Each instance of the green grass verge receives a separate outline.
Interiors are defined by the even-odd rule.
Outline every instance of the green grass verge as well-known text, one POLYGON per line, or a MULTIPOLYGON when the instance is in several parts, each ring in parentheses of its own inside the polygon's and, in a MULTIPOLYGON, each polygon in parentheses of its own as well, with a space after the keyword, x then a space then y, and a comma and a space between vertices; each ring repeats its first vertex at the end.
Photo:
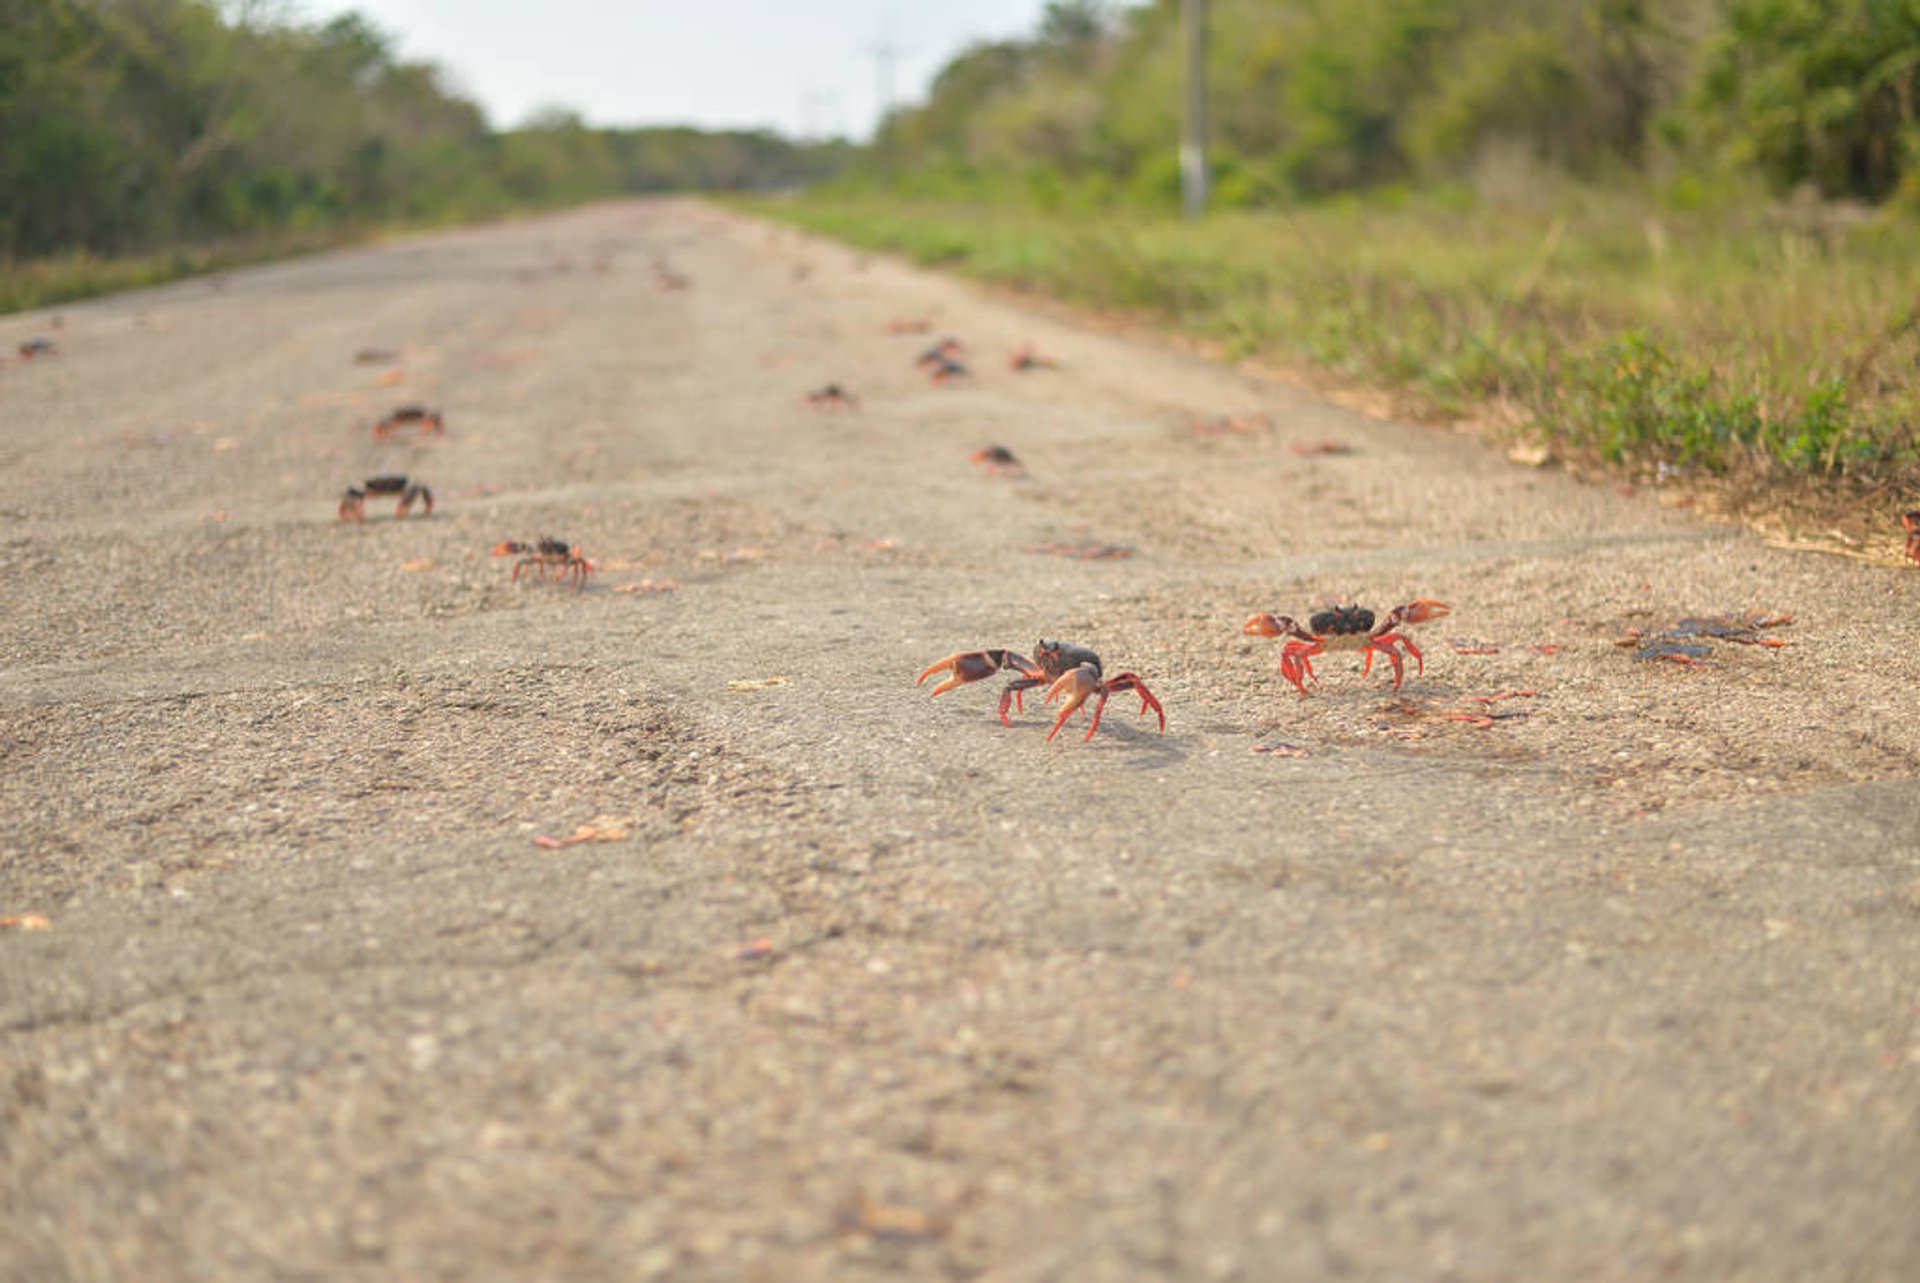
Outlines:
POLYGON ((1890 506, 1920 495, 1920 263, 1913 224, 1825 219, 1769 207, 1699 213, 1655 212, 1652 203, 1588 193, 1568 194, 1552 209, 1503 209, 1441 199, 1306 208, 1286 213, 1224 214, 1192 224, 1140 216, 1071 219, 1012 209, 900 203, 883 197, 814 194, 752 202, 753 211, 845 241, 1092 307, 1138 314, 1215 343, 1226 352, 1398 392, 1406 412, 1436 418, 1499 418, 1572 460, 1591 460, 1646 476, 1800 483, 1855 496, 1871 490, 1890 506))
POLYGON ((0 315, 32 310, 128 290, 145 288, 251 264, 299 256, 362 241, 374 234, 367 229, 354 228, 174 248, 145 255, 105 257, 82 252, 24 262, 0 262, 0 315))

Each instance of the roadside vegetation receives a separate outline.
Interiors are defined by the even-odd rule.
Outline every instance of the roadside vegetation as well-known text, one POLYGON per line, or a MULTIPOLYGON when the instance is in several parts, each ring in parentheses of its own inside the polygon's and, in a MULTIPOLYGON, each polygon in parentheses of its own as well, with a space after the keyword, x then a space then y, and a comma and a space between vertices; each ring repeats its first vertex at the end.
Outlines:
POLYGON ((0 0, 0 309, 22 309, 407 227, 460 222, 630 192, 807 190, 754 206, 819 231, 1083 305, 1141 316, 1309 379, 1392 391, 1400 413, 1500 425, 1523 454, 1612 469, 1740 501, 1808 502, 1826 527, 1920 506, 1920 9, 1910 0, 1211 0, 1211 200, 1205 220, 1181 222, 1178 150, 1184 91, 1180 0, 1053 0, 1032 36, 971 47, 941 70, 925 103, 891 113, 870 145, 795 143, 767 133, 592 128, 561 107, 500 130, 434 66, 400 59, 382 32, 354 14, 312 24, 273 0, 0 0))
POLYGON ((755 207, 840 238, 1094 308, 1135 314, 1311 379, 1393 391, 1401 413, 1498 424, 1522 453, 1619 470, 1741 505, 1804 506, 1802 525, 1878 531, 1920 494, 1920 9, 1868 0, 1214 0, 1211 51, 1214 193, 1207 219, 1180 221, 1177 155, 1182 87, 1178 0, 1119 6, 1084 0, 1052 4, 1032 38, 974 47, 943 70, 927 103, 895 114, 853 171, 802 196, 755 207))
POLYGON ((850 144, 799 145, 764 132, 712 132, 685 128, 595 129, 558 107, 510 129, 496 130, 437 66, 399 59, 386 35, 356 14, 313 24, 282 16, 298 10, 277 4, 191 0, 0 0, 0 310, 22 309, 336 243, 390 228, 456 223, 627 192, 781 186, 821 178, 845 164, 850 144))

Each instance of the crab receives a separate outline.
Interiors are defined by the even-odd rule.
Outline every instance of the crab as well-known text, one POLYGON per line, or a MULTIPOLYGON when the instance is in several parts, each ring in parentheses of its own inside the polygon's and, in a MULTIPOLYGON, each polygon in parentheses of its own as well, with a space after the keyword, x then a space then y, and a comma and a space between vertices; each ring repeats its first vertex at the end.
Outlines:
POLYGON ((398 406, 373 426, 373 436, 377 439, 385 439, 409 427, 417 428, 423 434, 443 435, 445 431, 443 416, 440 411, 416 404, 398 406))
POLYGON ((1416 660, 1417 672, 1423 672, 1423 654, 1400 629, 1438 619, 1450 613, 1450 605, 1431 598, 1420 598, 1394 608, 1376 620, 1375 611, 1356 605, 1332 605, 1312 615, 1304 627, 1290 617, 1263 613, 1250 617, 1243 626, 1244 634, 1287 638, 1281 657, 1281 673, 1305 695, 1304 679, 1314 679, 1310 658, 1334 649, 1359 649, 1363 651, 1363 674, 1369 671, 1375 654, 1385 655, 1394 670, 1393 688, 1400 689, 1404 675, 1401 650, 1416 660))
POLYGON ((1012 451, 1003 445, 996 444, 980 448, 972 452, 969 457, 971 462, 982 465, 985 470, 991 472, 1023 471, 1024 465, 1012 451))
POLYGON ((1051 741, 1070 716, 1091 698, 1098 697, 1084 740, 1092 739, 1110 695, 1131 691, 1142 699, 1141 715, 1150 710, 1157 715, 1161 732, 1165 731, 1165 711, 1141 678, 1130 671, 1105 678, 1101 658, 1089 648, 1066 642, 1042 639, 1036 644, 1033 660, 1007 648, 960 652, 932 664, 919 674, 917 685, 942 672, 949 675, 930 692, 936 697, 955 687, 991 677, 1004 669, 1016 675, 1001 692, 998 711, 1002 723, 1010 726, 1009 705, 1022 712, 1025 691, 1046 685, 1046 703, 1064 695, 1064 703, 1046 738, 1051 741))
POLYGON ((1052 359, 1039 355, 1031 344, 1024 344, 1009 355, 1009 368, 1016 372, 1024 372, 1037 369, 1059 369, 1058 363, 1052 359))
POLYGON ((944 358, 928 366, 930 381, 936 385, 942 384, 954 379, 968 376, 971 372, 964 363, 950 358, 944 358))
POLYGON ((1905 551, 1907 557, 1920 563, 1920 510, 1904 512, 1901 517, 1901 522, 1908 535, 1905 551))
POLYGON ((820 388, 805 394, 804 400, 815 409, 856 409, 859 401, 852 393, 837 383, 829 383, 820 388))
POLYGON ((917 367, 927 372, 932 382, 937 384, 968 375, 970 371, 960 358, 965 354, 965 346, 956 338, 946 337, 922 352, 916 360, 917 367))
POLYGON ((34 336, 20 343, 17 350, 21 360, 31 360, 42 357, 57 355, 59 350, 53 340, 44 336, 34 336))
POLYGON ((405 474, 383 474, 368 478, 362 484, 349 486, 342 496, 338 506, 340 520, 361 521, 365 519, 365 502, 369 495, 400 495, 395 518, 405 518, 417 501, 424 504, 423 516, 431 515, 435 506, 431 490, 423 483, 411 481, 405 474))
POLYGON ((920 368, 930 370, 945 363, 955 362, 965 353, 965 345, 956 338, 950 336, 943 338, 922 352, 916 359, 916 365, 920 368))
POLYGON ((595 566, 584 555, 578 546, 550 536, 541 536, 536 542, 530 543, 511 540, 503 541, 490 550, 493 556, 518 556, 510 581, 517 581, 523 572, 532 567, 544 578, 551 576, 563 581, 570 576, 574 578, 576 587, 584 587, 587 576, 593 572, 595 566))

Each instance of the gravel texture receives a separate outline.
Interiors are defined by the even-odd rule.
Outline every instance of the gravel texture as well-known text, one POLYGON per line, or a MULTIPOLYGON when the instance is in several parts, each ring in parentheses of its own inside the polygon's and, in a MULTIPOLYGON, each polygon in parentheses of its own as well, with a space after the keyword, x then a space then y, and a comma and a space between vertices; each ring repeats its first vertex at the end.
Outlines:
POLYGON ((0 921, 0 1153, 0 1278, 15 1279, 1570 1279, 1906 1280, 1920 1274, 1920 573, 1787 552, 1640 496, 1512 465, 1470 438, 1368 418, 1243 372, 684 201, 622 204, 304 260, 0 322, 0 351, 48 331, 60 355, 0 367, 0 921), (1090 742, 1080 715, 1050 743, 1038 691, 1005 729, 991 681, 930 700, 914 676, 944 654, 1072 639, 1142 676, 1167 709, 1165 734, 1120 694, 1090 742), (1399 692, 1336 652, 1303 699, 1243 619, 1344 598, 1383 609, 1422 595, 1452 603, 1399 692), (1712 639, 1705 663, 1640 660, 1627 641, 1693 615, 1782 614, 1764 646, 1712 639), (511 574, 495 543, 548 534, 578 543, 599 567, 585 590, 511 574), (345 485, 395 471, 433 487, 432 518, 336 520, 345 485), (371 423, 406 400, 442 408, 447 435, 375 441, 371 423), (971 376, 933 386, 912 358, 943 333, 964 339, 971 376), (861 398, 851 411, 810 409, 803 394, 836 381, 861 398), (1014 373, 1006 356, 1028 341, 1060 367, 1014 373), (1025 467, 989 473, 968 455, 1000 443, 1025 467), (396 348, 393 367, 354 364, 361 347, 396 348), (660 289, 656 258, 693 283, 660 289))

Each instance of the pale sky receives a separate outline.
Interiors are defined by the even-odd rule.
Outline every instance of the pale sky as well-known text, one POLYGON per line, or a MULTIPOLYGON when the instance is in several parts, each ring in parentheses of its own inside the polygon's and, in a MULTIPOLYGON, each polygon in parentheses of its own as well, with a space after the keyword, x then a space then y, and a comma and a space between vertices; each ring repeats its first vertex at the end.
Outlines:
POLYGON ((538 107, 569 106, 597 126, 688 124, 711 128, 772 128, 791 137, 840 134, 864 141, 879 119, 882 74, 875 48, 892 45, 892 100, 895 106, 923 100, 933 77, 957 52, 976 40, 1028 36, 1036 31, 1046 0, 604 0, 358 0, 306 0, 293 8, 315 22, 355 9, 394 39, 401 58, 437 63, 449 72, 450 83, 482 105, 497 128, 518 124, 538 107))

